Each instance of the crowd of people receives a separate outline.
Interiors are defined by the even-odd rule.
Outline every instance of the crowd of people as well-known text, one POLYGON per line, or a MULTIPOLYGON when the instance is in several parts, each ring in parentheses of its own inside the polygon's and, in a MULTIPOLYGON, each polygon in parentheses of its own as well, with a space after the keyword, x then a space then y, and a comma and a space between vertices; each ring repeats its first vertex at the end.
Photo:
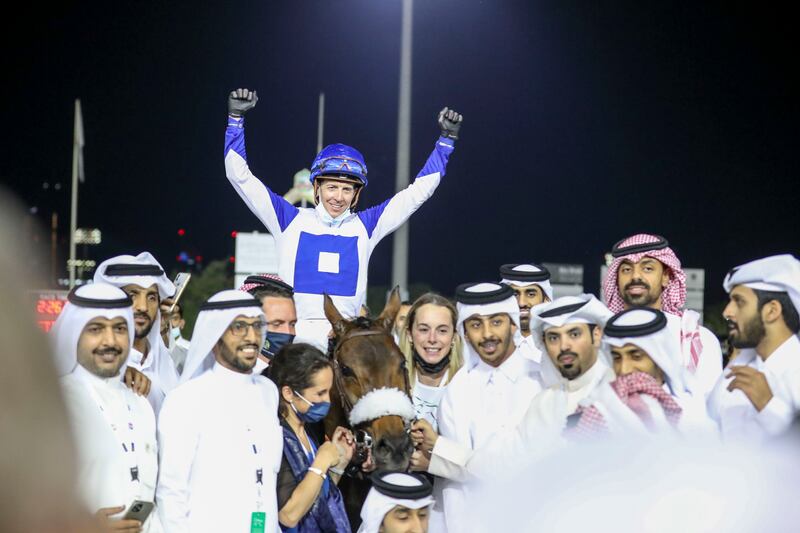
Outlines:
MULTIPOLYGON (((249 276, 240 288, 210 295, 200 308, 190 340, 181 335, 185 321, 173 285, 156 259, 148 252, 111 258, 98 265, 93 282, 75 288, 51 332, 54 359, 78 454, 76 490, 102 531, 229 532, 462 532, 482 530, 471 519, 480 502, 481 488, 526 471, 535 486, 537 469, 568 449, 583 455, 593 444, 619 438, 689 447, 743 445, 764 449, 790 431, 800 407, 800 261, 788 254, 762 258, 733 268, 723 281, 730 300, 724 311, 730 354, 694 311, 685 310, 686 284, 681 262, 663 236, 641 233, 616 242, 601 299, 591 294, 556 297, 546 267, 535 263, 498 265, 498 279, 459 285, 453 299, 429 292, 401 306, 390 331, 405 359, 415 419, 409 428, 413 451, 408 472, 374 472, 369 460, 357 459, 356 435, 344 426, 327 436, 318 429, 331 408, 331 393, 342 369, 330 359, 329 343, 334 334, 324 312, 323 295, 329 295, 343 317, 356 318, 364 305, 369 257, 376 244, 410 217, 435 191, 458 138, 463 116, 445 107, 437 118, 441 133, 426 163, 411 186, 375 207, 353 211, 367 182, 367 167, 360 153, 348 145, 328 145, 313 161, 311 177, 318 205, 308 209, 292 206, 251 173, 244 148, 244 115, 257 104, 256 92, 241 88, 230 94, 225 145, 225 172, 237 193, 274 236, 279 254, 278 273, 249 276), (355 470, 372 482, 356 525, 348 516, 339 482, 355 470)), ((533 531, 522 511, 515 530, 533 531)))

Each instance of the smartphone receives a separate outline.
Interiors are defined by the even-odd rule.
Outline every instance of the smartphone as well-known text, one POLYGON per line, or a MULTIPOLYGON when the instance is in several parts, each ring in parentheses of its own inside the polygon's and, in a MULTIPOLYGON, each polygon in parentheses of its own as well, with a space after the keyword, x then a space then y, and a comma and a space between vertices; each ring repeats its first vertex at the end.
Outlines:
POLYGON ((173 302, 168 312, 172 313, 182 294, 191 277, 191 273, 178 273, 173 283, 175 284, 176 290, 174 297, 172 298, 173 302))
POLYGON ((137 520, 141 523, 144 524, 154 507, 154 503, 148 501, 134 500, 128 508, 123 517, 123 520, 137 520))

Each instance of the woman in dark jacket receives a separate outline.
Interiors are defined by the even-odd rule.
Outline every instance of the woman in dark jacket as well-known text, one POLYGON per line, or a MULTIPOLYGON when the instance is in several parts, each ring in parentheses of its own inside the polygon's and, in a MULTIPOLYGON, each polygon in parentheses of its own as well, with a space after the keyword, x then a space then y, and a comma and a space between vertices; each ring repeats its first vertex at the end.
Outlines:
POLYGON ((317 532, 347 533, 351 531, 341 494, 336 485, 344 469, 352 457, 355 447, 353 435, 347 428, 338 427, 332 439, 320 445, 306 432, 306 424, 320 422, 326 415, 330 406, 330 391, 333 384, 333 371, 330 361, 316 347, 301 343, 284 347, 271 362, 268 371, 269 378, 276 384, 279 392, 279 415, 283 428, 284 443, 283 458, 277 481, 279 521, 284 531, 304 533, 317 532))

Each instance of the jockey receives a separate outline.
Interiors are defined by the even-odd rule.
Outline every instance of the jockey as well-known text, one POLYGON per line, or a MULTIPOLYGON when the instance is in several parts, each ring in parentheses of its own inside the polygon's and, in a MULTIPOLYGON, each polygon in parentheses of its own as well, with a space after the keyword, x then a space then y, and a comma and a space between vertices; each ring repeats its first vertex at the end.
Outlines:
POLYGON ((356 317, 366 298, 368 261, 377 244, 401 225, 433 194, 446 170, 446 165, 461 126, 463 116, 445 107, 437 118, 442 133, 424 166, 410 186, 379 205, 354 213, 361 193, 368 183, 366 162, 358 150, 344 144, 333 144, 326 147, 317 155, 312 164, 310 179, 313 184, 316 208, 297 208, 267 187, 249 169, 245 151, 243 114, 257 105, 256 91, 238 89, 230 94, 228 101, 229 114, 225 142, 225 164, 227 177, 239 195, 274 237, 278 253, 278 274, 285 282, 294 287, 298 319, 296 342, 310 342, 325 350, 330 325, 323 314, 323 293, 330 295, 336 306, 345 316, 356 317))

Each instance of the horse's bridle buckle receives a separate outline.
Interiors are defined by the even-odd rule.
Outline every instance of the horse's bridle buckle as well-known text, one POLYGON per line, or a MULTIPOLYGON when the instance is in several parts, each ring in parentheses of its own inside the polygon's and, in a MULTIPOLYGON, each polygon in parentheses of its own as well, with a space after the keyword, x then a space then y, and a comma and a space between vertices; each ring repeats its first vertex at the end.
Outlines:
POLYGON ((368 450, 372 448, 373 444, 373 438, 365 429, 360 429, 355 431, 354 435, 356 443, 356 447, 361 449, 368 450))

